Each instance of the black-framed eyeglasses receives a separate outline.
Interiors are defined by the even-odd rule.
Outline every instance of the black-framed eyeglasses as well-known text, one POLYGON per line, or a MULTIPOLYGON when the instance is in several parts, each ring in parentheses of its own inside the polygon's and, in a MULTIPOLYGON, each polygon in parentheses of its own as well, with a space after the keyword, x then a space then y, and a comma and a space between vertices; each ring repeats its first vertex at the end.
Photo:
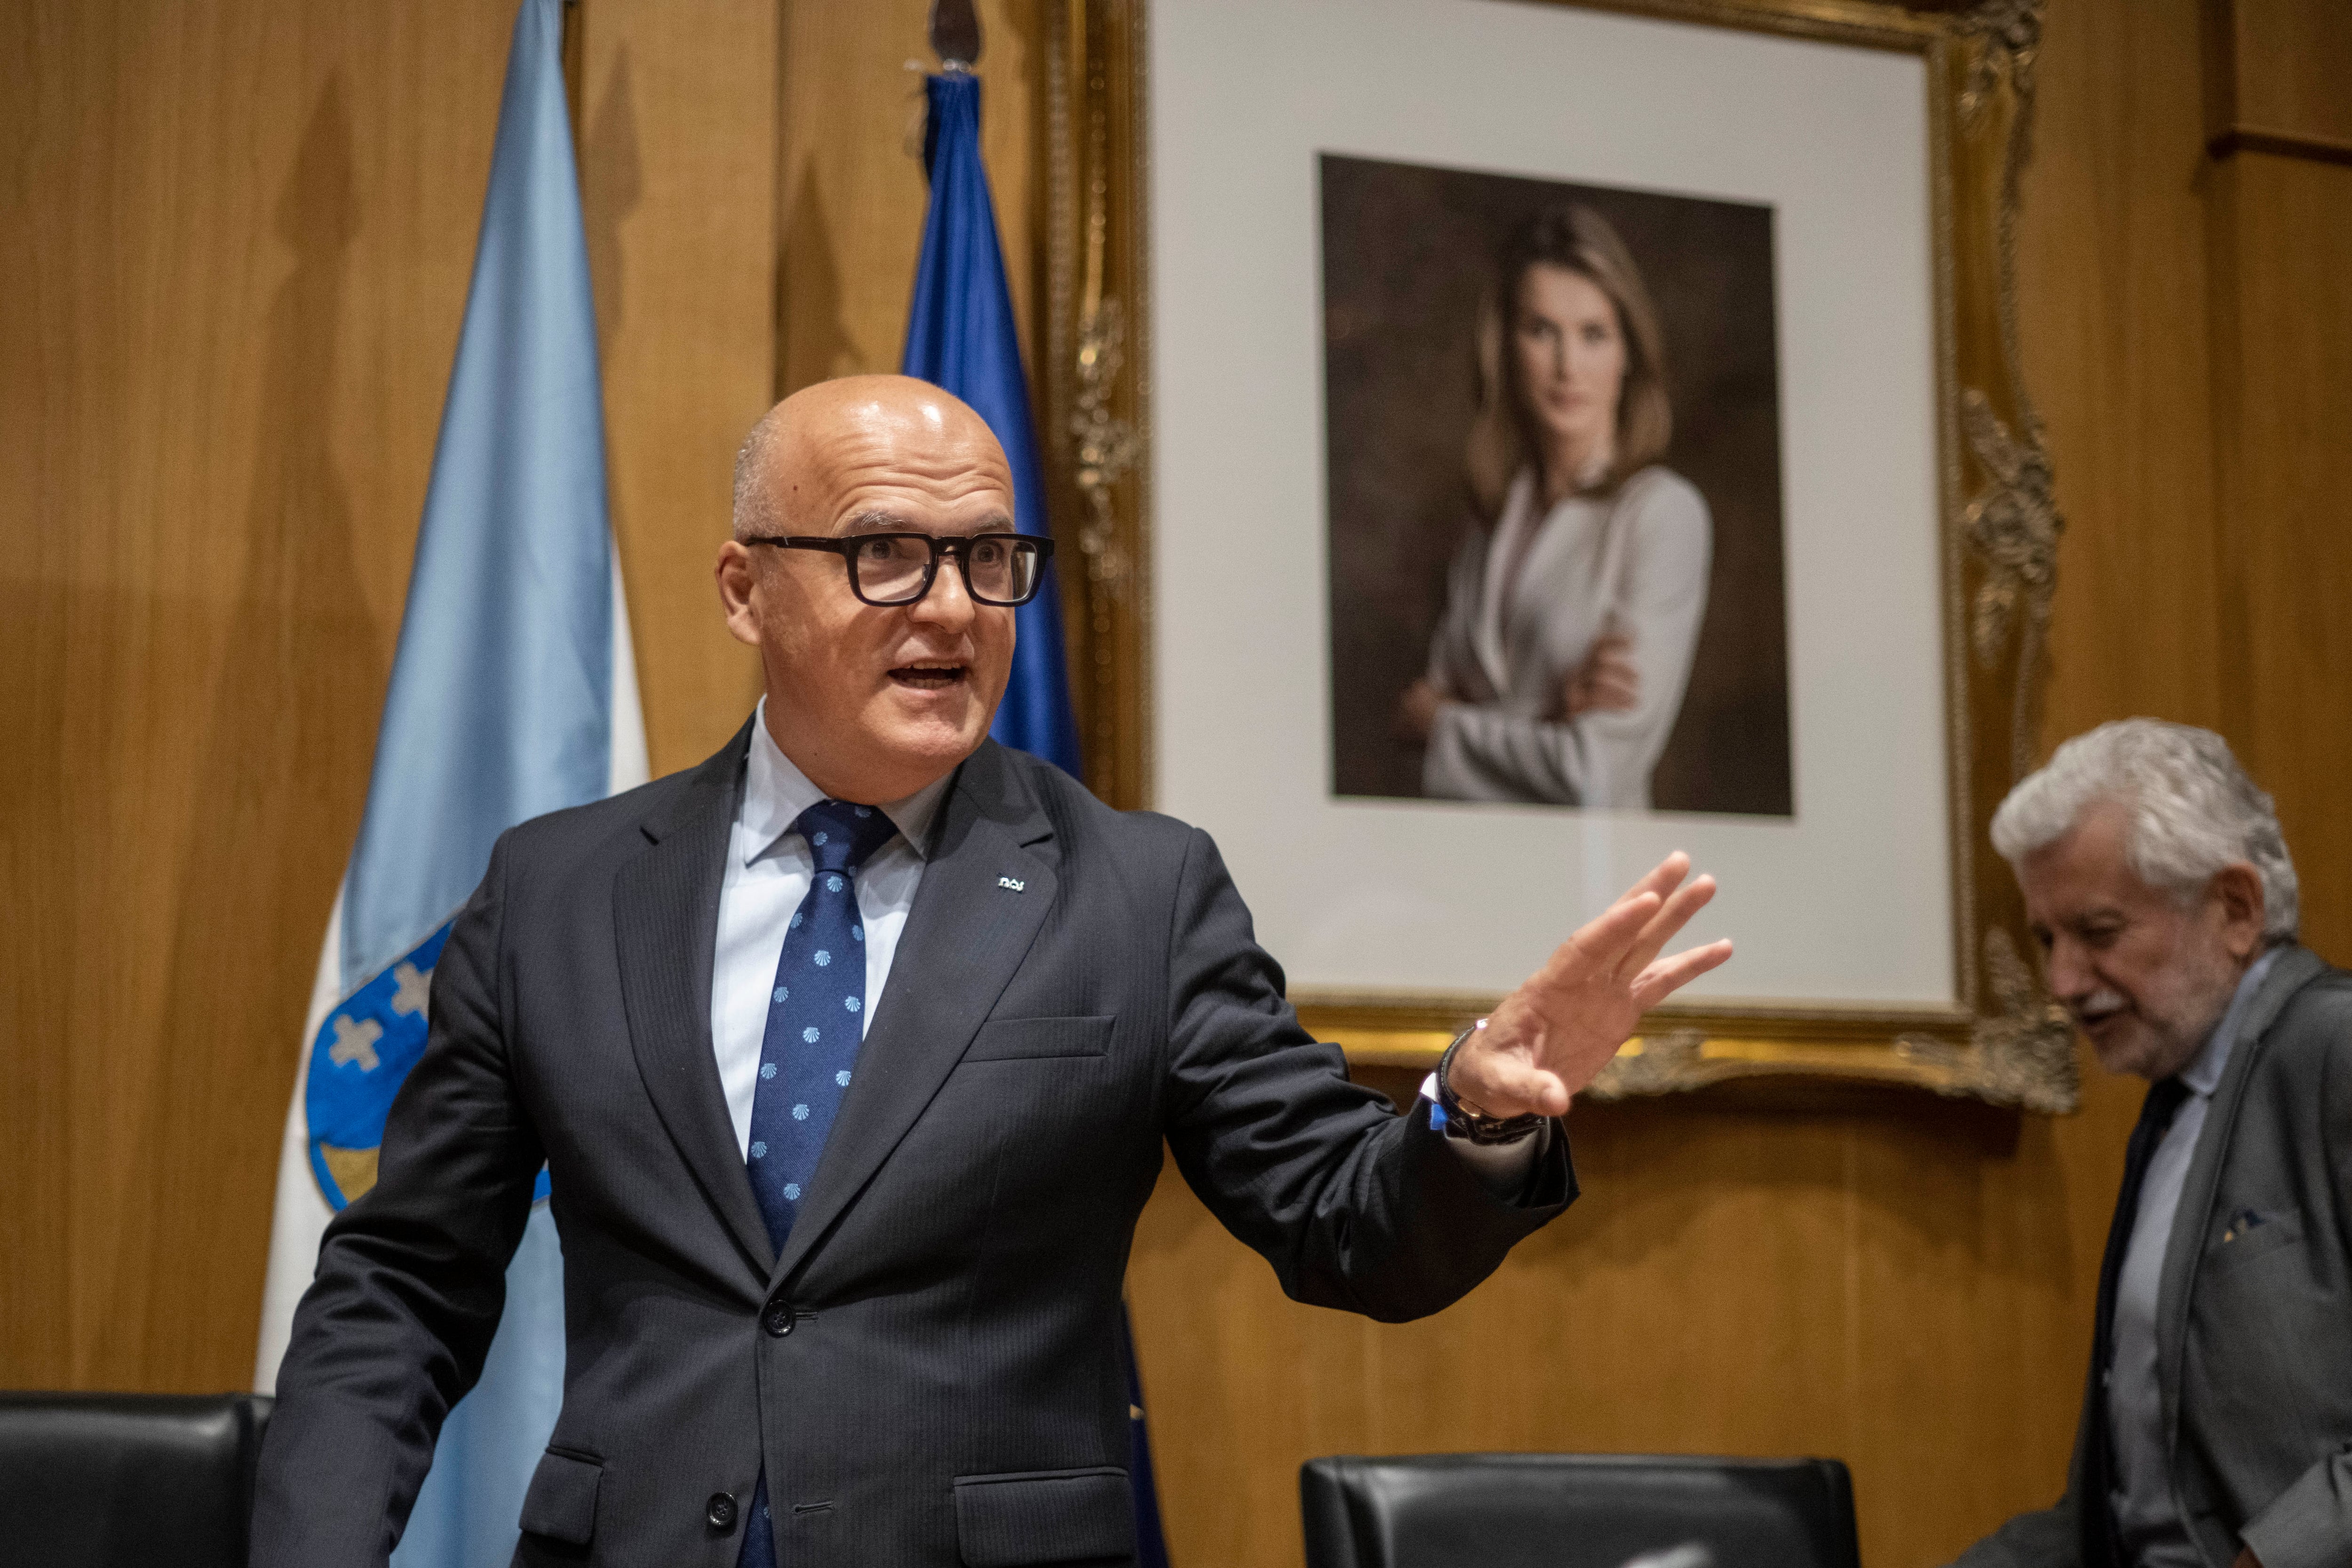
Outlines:
POLYGON ((853 592, 864 604, 886 607, 918 604, 931 589, 941 558, 952 556, 962 574, 967 594, 979 604, 1010 607, 1024 605, 1036 595, 1055 544, 1050 538, 1006 532, 941 536, 918 532, 873 532, 837 536, 747 536, 742 542, 833 552, 845 561, 853 592))

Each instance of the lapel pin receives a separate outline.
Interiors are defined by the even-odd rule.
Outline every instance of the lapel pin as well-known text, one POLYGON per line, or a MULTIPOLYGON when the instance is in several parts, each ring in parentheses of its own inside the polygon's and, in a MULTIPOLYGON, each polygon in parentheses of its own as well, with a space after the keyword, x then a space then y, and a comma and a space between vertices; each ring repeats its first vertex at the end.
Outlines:
POLYGON ((1000 876, 997 886, 1019 893, 1024 890, 1025 882, 1007 877, 1000 876))

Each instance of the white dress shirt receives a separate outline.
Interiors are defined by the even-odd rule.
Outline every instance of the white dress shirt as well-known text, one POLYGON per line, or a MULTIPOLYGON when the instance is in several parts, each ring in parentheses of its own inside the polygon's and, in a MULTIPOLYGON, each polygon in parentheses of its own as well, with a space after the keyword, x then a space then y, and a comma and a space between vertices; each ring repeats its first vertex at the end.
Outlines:
MULTIPOLYGON (((814 865, 810 847, 793 826, 800 814, 826 797, 776 745, 766 725, 764 698, 754 715, 741 806, 733 824, 719 898, 711 997, 711 1035, 717 1065, 740 1154, 746 1154, 771 996, 789 921, 809 890, 814 865)), ((954 775, 952 772, 908 797, 877 805, 899 831, 860 867, 852 879, 866 937, 866 979, 860 1034, 876 1016, 924 870, 929 829, 954 775)), ((1509 1145, 1480 1146, 1448 1139, 1490 1191, 1505 1197, 1521 1189, 1545 1139, 1530 1138, 1509 1145)), ((1433 1075, 1423 1093, 1434 1100, 1433 1075)))
POLYGON ((2166 1257, 2188 1173, 2214 1093, 2226 1069, 2246 1006, 2283 948, 2272 948, 2248 968, 2220 1021, 2192 1062, 2178 1075, 2189 1092, 2149 1160, 2118 1280, 2112 1328, 2112 1361, 2105 1389, 2118 1485, 2112 1500, 2126 1562, 2140 1568, 2205 1568, 2174 1498, 2163 1420, 2158 1362, 2158 1310, 2166 1257))
MULTIPOLYGON (((810 847, 793 826, 800 814, 826 797, 776 745, 764 721, 764 698, 755 714, 741 806, 733 826, 720 893, 711 997, 711 1033, 715 1056, 740 1153, 747 1150, 770 1000, 789 921, 809 890, 814 865, 810 847)), ((869 1026, 887 984, 898 945, 922 877, 929 827, 954 775, 952 772, 903 800, 877 805, 900 832, 870 856, 852 878, 866 938, 866 979, 860 1029, 869 1026)))

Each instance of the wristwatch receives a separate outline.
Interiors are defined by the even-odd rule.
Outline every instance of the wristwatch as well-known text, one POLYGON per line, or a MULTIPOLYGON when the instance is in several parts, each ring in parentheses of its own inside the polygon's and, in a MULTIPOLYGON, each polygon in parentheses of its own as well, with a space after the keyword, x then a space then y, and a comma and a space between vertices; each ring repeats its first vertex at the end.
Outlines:
POLYGON ((1548 1119, 1533 1112, 1509 1117, 1489 1116, 1458 1096, 1450 1083, 1450 1068, 1458 1050, 1474 1034, 1486 1026, 1486 1019, 1479 1019, 1458 1033, 1444 1053, 1435 1073, 1438 1108, 1444 1116, 1444 1133, 1481 1146, 1514 1142, 1537 1133, 1548 1119))

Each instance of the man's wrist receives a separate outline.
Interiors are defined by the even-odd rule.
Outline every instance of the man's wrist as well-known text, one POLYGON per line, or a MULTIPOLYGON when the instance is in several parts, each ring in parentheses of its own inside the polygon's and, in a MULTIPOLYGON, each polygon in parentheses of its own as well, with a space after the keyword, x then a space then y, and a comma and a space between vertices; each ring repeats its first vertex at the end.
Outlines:
POLYGON ((1461 1098, 1451 1084, 1451 1069, 1463 1046, 1486 1026, 1486 1019, 1479 1019, 1457 1035, 1443 1054, 1435 1074, 1437 1113, 1442 1116, 1444 1135, 1481 1145, 1513 1143, 1532 1136, 1542 1129, 1548 1119, 1533 1111, 1515 1116, 1489 1115, 1482 1106, 1461 1098))

